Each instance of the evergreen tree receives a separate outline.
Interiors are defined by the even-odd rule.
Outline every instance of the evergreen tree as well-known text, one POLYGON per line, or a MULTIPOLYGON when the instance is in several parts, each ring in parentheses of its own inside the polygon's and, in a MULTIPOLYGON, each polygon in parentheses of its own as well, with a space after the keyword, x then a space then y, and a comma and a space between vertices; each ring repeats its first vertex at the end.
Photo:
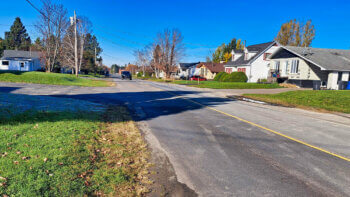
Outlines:
POLYGON ((85 44, 83 58, 83 63, 82 68, 81 70, 86 73, 94 72, 95 74, 98 70, 98 65, 95 64, 95 48, 96 50, 96 61, 100 61, 103 59, 99 57, 102 52, 102 48, 99 45, 99 44, 95 35, 91 35, 89 32, 86 36, 85 40, 85 44))
POLYGON ((15 50, 29 50, 31 45, 31 40, 29 36, 25 27, 21 21, 21 20, 18 16, 11 27, 9 32, 5 32, 5 37, 4 44, 6 49, 15 50))
POLYGON ((5 49, 4 41, 0 36, 0 56, 4 55, 3 54, 4 49, 5 49))
POLYGON ((31 47, 32 50, 35 51, 41 51, 43 47, 41 39, 38 37, 34 42, 31 47))

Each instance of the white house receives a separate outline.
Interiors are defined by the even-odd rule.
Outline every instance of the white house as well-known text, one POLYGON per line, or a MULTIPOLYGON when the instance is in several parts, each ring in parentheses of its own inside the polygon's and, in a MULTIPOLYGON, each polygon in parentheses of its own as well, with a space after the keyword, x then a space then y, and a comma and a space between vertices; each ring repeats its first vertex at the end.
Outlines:
POLYGON ((178 69, 177 73, 176 78, 184 78, 186 79, 196 74, 196 70, 199 74, 199 69, 196 68, 196 66, 201 62, 196 62, 194 63, 179 63, 178 65, 178 69))
POLYGON ((0 70, 4 70, 23 71, 35 71, 41 69, 42 67, 40 59, 40 55, 39 52, 24 51, 10 50, 4 50, 4 54, 0 61, 0 70))
POLYGON ((232 50, 232 57, 231 61, 227 62, 225 65, 225 72, 229 73, 238 71, 239 72, 245 72, 248 78, 248 82, 256 82, 260 79, 267 79, 269 73, 270 65, 270 61, 267 57, 277 50, 279 46, 277 42, 273 41, 274 42, 269 42, 260 44, 252 45, 246 47, 242 50, 232 50))
POLYGON ((191 63, 180 63, 176 66, 178 67, 177 71, 176 78, 185 79, 187 79, 198 73, 199 73, 199 68, 198 70, 197 65, 201 62, 195 62, 191 63))
POLYGON ((271 55, 270 55, 269 59, 271 59, 271 73, 281 81, 286 81, 289 83, 295 84, 301 87, 312 87, 316 84, 323 88, 336 90, 345 88, 346 84, 350 81, 350 50, 328 49, 302 47, 282 46, 271 55))

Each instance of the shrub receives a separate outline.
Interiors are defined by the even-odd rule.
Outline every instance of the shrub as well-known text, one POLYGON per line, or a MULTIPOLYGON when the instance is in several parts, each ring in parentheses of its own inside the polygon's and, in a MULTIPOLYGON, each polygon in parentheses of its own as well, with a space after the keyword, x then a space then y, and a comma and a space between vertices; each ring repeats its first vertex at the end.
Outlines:
POLYGON ((267 83, 268 82, 267 79, 258 79, 257 83, 267 83))
POLYGON ((231 75, 225 72, 223 73, 222 73, 219 79, 220 82, 224 82, 228 76, 229 76, 231 75))
POLYGON ((245 73, 243 72, 232 72, 232 73, 227 75, 222 78, 222 81, 225 82, 247 82, 248 79, 245 73))
MULTIPOLYGON (((143 73, 142 71, 141 71, 137 73, 137 78, 143 78, 143 73)), ((144 78, 150 78, 151 77, 150 73, 145 72, 145 77, 144 78)))
POLYGON ((220 72, 214 77, 214 81, 220 81, 220 78, 224 75, 226 74, 224 73, 228 74, 225 72, 220 72))

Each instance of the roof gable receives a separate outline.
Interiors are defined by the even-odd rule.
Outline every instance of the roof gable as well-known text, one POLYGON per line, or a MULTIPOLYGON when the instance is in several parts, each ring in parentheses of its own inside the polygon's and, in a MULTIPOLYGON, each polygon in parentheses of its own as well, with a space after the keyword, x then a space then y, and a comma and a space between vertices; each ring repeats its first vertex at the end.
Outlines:
POLYGON ((182 70, 186 70, 191 67, 195 66, 201 62, 196 62, 194 63, 179 63, 179 65, 182 70))
POLYGON ((249 52, 253 52, 257 53, 250 58, 251 59, 245 60, 244 54, 236 60, 234 61, 230 61, 225 65, 230 66, 247 65, 251 64, 251 63, 261 55, 267 50, 278 43, 274 42, 276 41, 272 41, 272 42, 263 43, 259 44, 251 45, 245 48, 249 52))
POLYGON ((286 50, 291 53, 319 67, 324 70, 348 71, 350 71, 350 50, 330 49, 315 48, 307 47, 298 47, 288 46, 284 46, 273 54, 272 54, 270 59, 279 59, 275 57, 278 56, 276 55, 283 53, 283 50, 286 50))

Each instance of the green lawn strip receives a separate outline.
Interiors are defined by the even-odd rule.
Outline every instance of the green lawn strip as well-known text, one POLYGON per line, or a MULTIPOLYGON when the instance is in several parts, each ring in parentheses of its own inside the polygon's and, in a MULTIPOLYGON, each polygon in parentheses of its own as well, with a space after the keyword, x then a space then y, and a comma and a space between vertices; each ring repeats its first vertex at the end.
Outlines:
POLYGON ((79 74, 80 77, 84 77, 97 78, 105 78, 105 75, 97 74, 79 74))
MULTIPOLYGON (((126 162, 116 163, 124 160, 132 161, 140 155, 133 152, 133 147, 140 144, 123 144, 123 140, 129 140, 143 142, 138 130, 134 130, 134 135, 117 136, 120 134, 109 135, 113 130, 108 129, 113 123, 115 128, 122 127, 127 130, 123 124, 134 124, 127 118, 118 119, 112 118, 108 124, 101 120, 101 113, 93 112, 37 112, 31 111, 0 120, 0 194, 5 194, 9 196, 74 196, 110 194, 115 194, 118 187, 134 188, 141 185, 136 176, 144 169, 146 164, 140 165, 138 171, 129 168, 126 162), (107 152, 117 152, 121 153, 121 158, 111 158, 107 152)), ((138 192, 145 192, 145 188, 141 187, 138 192)), ((137 191, 126 190, 130 193, 136 193, 137 191)), ((139 150, 136 146, 137 151, 141 152, 146 150, 139 150)))
POLYGON ((233 82, 227 82, 209 81, 202 81, 204 82, 200 82, 199 85, 191 85, 194 87, 204 88, 219 89, 267 89, 282 88, 282 87, 275 83, 273 84, 267 84, 251 83, 233 82))
POLYGON ((76 77, 75 75, 67 74, 53 73, 37 72, 33 72, 7 71, 6 72, 2 71, 1 73, 0 71, 0 81, 5 82, 29 83, 43 84, 58 85, 67 85, 78 86, 99 87, 103 87, 110 86, 110 83, 106 81, 87 79, 76 77))
POLYGON ((194 87, 202 88, 219 89, 268 89, 283 88, 276 83, 270 84, 251 83, 233 82, 229 82, 209 81, 199 81, 199 84, 198 81, 182 80, 168 80, 152 78, 143 78, 141 79, 148 80, 157 82, 161 82, 170 83, 182 85, 188 85, 194 87))
POLYGON ((323 110, 341 112, 346 113, 350 113, 350 91, 335 91, 331 90, 317 91, 308 90, 306 91, 293 91, 276 94, 245 94, 242 96, 249 98, 267 102, 272 103, 288 106, 307 108, 311 108, 323 110))

